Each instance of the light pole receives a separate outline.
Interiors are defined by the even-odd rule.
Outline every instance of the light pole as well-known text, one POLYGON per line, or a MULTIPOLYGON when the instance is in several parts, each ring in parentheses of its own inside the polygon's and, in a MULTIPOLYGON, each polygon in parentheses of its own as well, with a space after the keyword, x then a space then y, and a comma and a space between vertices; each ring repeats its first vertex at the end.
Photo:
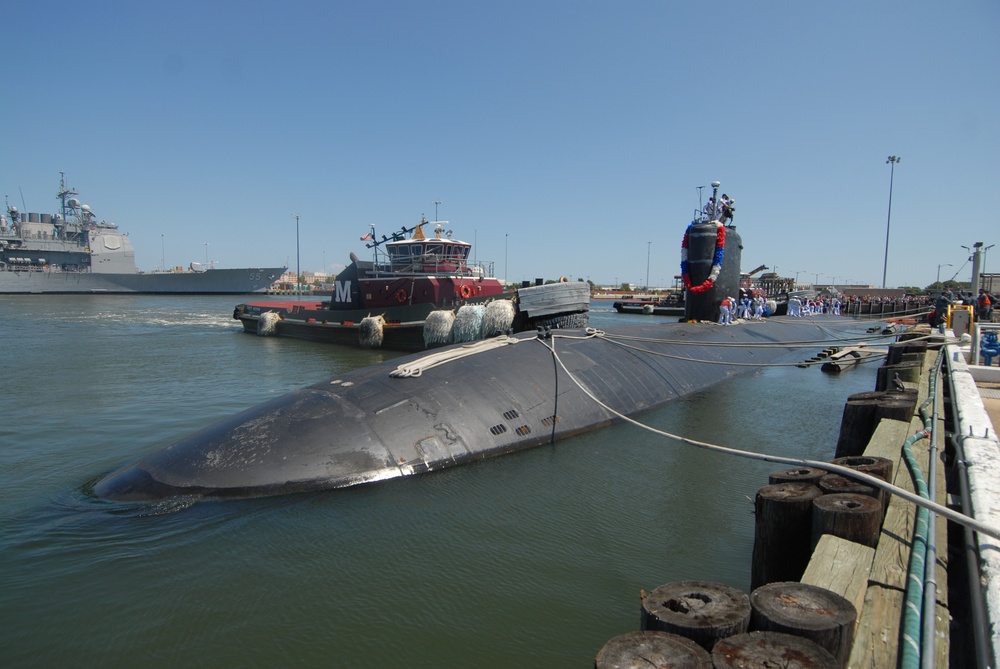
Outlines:
POLYGON ((795 285, 797 289, 798 284, 798 280, 799 274, 806 272, 804 271, 795 271, 795 285))
POLYGON ((161 270, 165 272, 165 254, 164 235, 165 234, 161 233, 161 270))
POLYGON ((508 259, 508 243, 509 233, 505 233, 505 258, 504 279, 504 283, 506 287, 507 281, 508 259))
POLYGON ((937 266, 937 270, 936 283, 940 283, 940 271, 941 267, 948 266, 950 267, 954 265, 950 264, 938 264, 937 266))
POLYGON ((890 165, 890 185, 888 206, 886 239, 884 261, 883 274, 882 289, 886 288, 886 279, 887 263, 891 214, 892 189, 893 185, 894 169, 895 164, 900 163, 901 157, 890 155, 885 162, 890 165))
POLYGON ((651 241, 647 241, 647 258, 646 279, 645 286, 647 294, 649 291, 649 267, 650 261, 651 241))
POLYGON ((300 259, 299 230, 299 223, 300 215, 296 214, 292 214, 296 221, 296 256, 297 260, 296 265, 296 295, 297 299, 300 299, 301 293, 301 282, 300 259))

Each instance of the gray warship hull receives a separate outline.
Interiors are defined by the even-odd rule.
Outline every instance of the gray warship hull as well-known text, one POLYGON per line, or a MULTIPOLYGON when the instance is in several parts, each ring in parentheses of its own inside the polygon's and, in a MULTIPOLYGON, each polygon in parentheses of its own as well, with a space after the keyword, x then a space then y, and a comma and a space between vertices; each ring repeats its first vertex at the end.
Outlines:
POLYGON ((0 271, 0 294, 201 294, 236 295, 265 293, 283 273, 284 267, 263 268, 211 269, 203 271, 160 272, 112 274, 44 270, 0 271))

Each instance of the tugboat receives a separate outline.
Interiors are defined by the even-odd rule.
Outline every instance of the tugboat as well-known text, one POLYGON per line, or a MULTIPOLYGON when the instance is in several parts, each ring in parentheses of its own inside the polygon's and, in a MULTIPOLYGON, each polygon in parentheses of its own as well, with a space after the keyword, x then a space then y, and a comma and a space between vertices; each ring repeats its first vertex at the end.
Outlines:
POLYGON ((142 273, 137 267, 133 246, 128 234, 119 231, 118 226, 98 219, 89 206, 80 202, 77 191, 67 187, 64 172, 57 197, 62 204, 58 214, 22 213, 8 202, 6 215, 0 215, 0 294, 74 294, 83 293, 106 294, 242 294, 265 293, 286 269, 282 267, 218 269, 193 262, 188 267, 142 273))
POLYGON ((274 300, 249 302, 237 305, 232 316, 243 323, 244 332, 265 336, 279 336, 371 348, 414 351, 542 327, 585 327, 588 323, 589 287, 582 283, 574 284, 564 281, 547 285, 525 286, 508 292, 486 265, 470 261, 471 244, 454 238, 445 221, 429 222, 424 218, 416 225, 375 240, 374 231, 361 237, 373 251, 373 261, 362 261, 352 252, 350 265, 337 275, 330 300, 274 300), (424 226, 433 225, 433 237, 425 235, 424 226))

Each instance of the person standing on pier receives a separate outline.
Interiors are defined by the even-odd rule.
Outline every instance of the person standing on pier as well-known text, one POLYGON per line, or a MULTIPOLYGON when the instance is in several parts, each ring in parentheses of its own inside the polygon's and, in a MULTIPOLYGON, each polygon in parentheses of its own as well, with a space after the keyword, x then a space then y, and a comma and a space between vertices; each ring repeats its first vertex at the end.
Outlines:
POLYGON ((978 319, 981 321, 991 322, 993 313, 993 300, 991 295, 984 289, 980 288, 977 300, 978 312, 978 319))
POLYGON ((946 290, 939 295, 935 303, 934 320, 931 325, 933 327, 945 324, 947 320, 948 310, 953 303, 952 298, 952 293, 946 290))

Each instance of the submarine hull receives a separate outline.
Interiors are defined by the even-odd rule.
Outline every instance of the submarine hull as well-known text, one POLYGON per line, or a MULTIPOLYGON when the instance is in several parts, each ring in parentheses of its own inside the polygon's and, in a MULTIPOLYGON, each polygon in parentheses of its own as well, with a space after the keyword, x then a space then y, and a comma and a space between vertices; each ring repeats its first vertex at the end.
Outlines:
POLYGON ((99 480, 92 491, 100 498, 124 501, 150 501, 181 496, 212 498, 252 497, 337 488, 437 470, 545 444, 612 424, 619 418, 587 396, 570 375, 611 408, 627 416, 638 414, 756 367, 803 354, 794 345, 827 340, 832 323, 851 324, 845 319, 818 317, 814 319, 774 319, 725 327, 707 323, 682 323, 610 329, 595 337, 582 330, 560 330, 542 334, 530 333, 468 345, 453 345, 428 355, 412 355, 357 370, 284 395, 202 429, 99 480), (456 357, 413 376, 398 378, 390 373, 443 357, 456 357))

